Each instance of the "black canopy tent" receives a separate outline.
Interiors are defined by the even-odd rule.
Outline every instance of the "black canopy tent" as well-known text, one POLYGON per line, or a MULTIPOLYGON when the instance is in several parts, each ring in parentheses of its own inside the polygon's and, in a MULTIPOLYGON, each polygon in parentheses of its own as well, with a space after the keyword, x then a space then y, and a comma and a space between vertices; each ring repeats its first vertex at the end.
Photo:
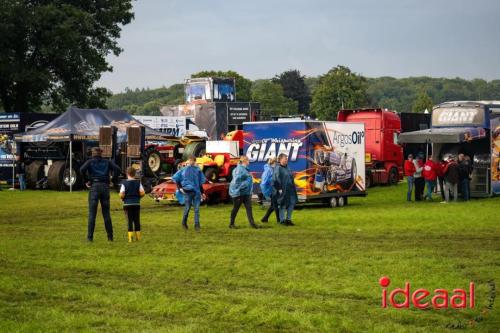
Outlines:
MULTIPOLYGON (((117 128, 117 143, 127 142, 127 128, 134 126, 144 126, 146 141, 169 141, 170 137, 143 124, 134 118, 128 113, 122 110, 88 109, 81 109, 74 107, 70 107, 67 111, 55 119, 45 125, 24 133, 19 133, 14 136, 15 141, 20 142, 69 142, 69 163, 69 170, 73 171, 73 158, 70 158, 73 154, 73 141, 99 141, 99 129, 103 126, 113 126, 117 128)), ((70 182, 70 191, 72 191, 72 182, 70 182)), ((71 179, 74 175, 70 174, 71 179)))
POLYGON ((55 119, 43 126, 27 132, 19 133, 14 136, 16 141, 21 142, 71 141, 98 140, 100 126, 113 126, 117 127, 117 139, 118 143, 127 142, 127 137, 126 128, 133 126, 145 126, 146 141, 166 141, 170 139, 168 136, 145 125, 138 121, 125 111, 121 110, 89 109, 81 109, 72 107, 55 119))

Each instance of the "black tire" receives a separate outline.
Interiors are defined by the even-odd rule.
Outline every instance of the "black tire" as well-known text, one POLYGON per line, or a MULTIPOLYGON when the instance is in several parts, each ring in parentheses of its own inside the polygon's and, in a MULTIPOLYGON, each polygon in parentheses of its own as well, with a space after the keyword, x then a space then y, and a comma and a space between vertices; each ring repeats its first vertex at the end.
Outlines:
POLYGON ((208 167, 204 169, 204 174, 207 180, 211 182, 217 182, 219 178, 219 176, 218 169, 214 167, 208 167))
POLYGON ((146 177, 142 177, 141 179, 141 183, 143 187, 146 194, 147 194, 151 192, 153 187, 152 180, 146 177))
POLYGON ((369 173, 366 173, 365 178, 365 187, 366 189, 372 187, 372 181, 371 172, 367 172, 369 173))
POLYGON ((37 184, 44 176, 44 163, 43 161, 35 160, 26 167, 26 182, 27 188, 32 189, 36 189, 37 185, 37 184))
POLYGON ((204 141, 200 141, 198 142, 194 142, 187 145, 186 146, 184 150, 182 158, 185 162, 190 156, 200 157, 204 155, 206 150, 206 145, 204 141))
POLYGON ((73 170, 70 174, 69 163, 65 161, 54 161, 50 167, 48 173, 48 185, 50 189, 58 191, 66 191, 70 189, 70 182, 72 182, 72 189, 77 190, 81 188, 82 182, 82 177, 78 170, 78 166, 74 161, 72 166, 73 170), (71 173, 73 177, 70 178, 71 173))
POLYGON ((155 177, 159 175, 162 169, 162 162, 160 153, 153 147, 151 147, 146 150, 144 156, 145 172, 146 176, 153 177, 155 177))
POLYGON ((388 185, 395 185, 397 184, 399 179, 398 175, 398 171, 397 168, 393 167, 390 170, 388 180, 388 185))
POLYGON ((331 208, 335 208, 338 207, 338 201, 336 197, 331 197, 329 201, 330 206, 331 208))
POLYGON ((340 197, 337 198, 338 207, 342 207, 345 206, 346 202, 345 197, 340 196, 340 197))

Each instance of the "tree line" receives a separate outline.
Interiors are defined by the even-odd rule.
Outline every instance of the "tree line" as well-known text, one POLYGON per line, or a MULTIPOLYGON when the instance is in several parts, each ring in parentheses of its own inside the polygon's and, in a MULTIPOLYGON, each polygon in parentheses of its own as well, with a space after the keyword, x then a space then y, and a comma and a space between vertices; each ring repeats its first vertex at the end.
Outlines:
MULTIPOLYGON (((276 75, 270 79, 261 79, 252 81, 233 71, 205 71, 194 74, 190 77, 234 77, 236 81, 237 100, 261 102, 262 118, 267 119, 274 115, 304 115, 326 120, 336 119, 336 114, 340 108, 380 107, 400 112, 418 112, 431 111, 433 105, 452 100, 500 100, 500 80, 485 81, 481 79, 467 80, 459 78, 444 78, 420 77, 398 78, 390 77, 368 78, 354 72, 345 66, 336 66, 323 75, 315 77, 307 77, 301 74, 299 70, 289 70, 276 75)), ((154 89, 127 89, 122 93, 115 94, 107 99, 107 107, 114 109, 124 109, 134 114, 151 115, 159 115, 160 106, 182 104, 184 99, 183 84, 175 84, 171 86, 154 89)))
MULTIPOLYGON (((112 67, 107 61, 107 56, 111 54, 118 56, 122 51, 118 43, 122 28, 134 19, 132 0, 68 1, 26 1, 0 1, 0 111, 11 112, 62 112, 70 105, 86 108, 101 108, 124 109, 134 114, 158 115, 162 105, 182 104, 184 99, 183 83, 155 89, 126 89, 124 93, 113 94, 104 87, 95 87, 103 72, 112 71, 112 67)), ((500 80, 487 81, 479 79, 472 80, 423 77, 397 78, 389 77, 369 78, 340 65, 317 77, 306 77, 296 69, 288 70, 271 78, 253 81, 234 71, 204 71, 192 74, 192 77, 232 77, 236 79, 236 95, 238 101, 255 101, 261 103, 262 117, 266 119, 273 115, 294 115, 299 114, 327 120, 335 119, 337 111, 342 108, 381 107, 403 112, 422 112, 426 109, 430 110, 434 104, 452 100, 475 100, 500 99, 500 80)))

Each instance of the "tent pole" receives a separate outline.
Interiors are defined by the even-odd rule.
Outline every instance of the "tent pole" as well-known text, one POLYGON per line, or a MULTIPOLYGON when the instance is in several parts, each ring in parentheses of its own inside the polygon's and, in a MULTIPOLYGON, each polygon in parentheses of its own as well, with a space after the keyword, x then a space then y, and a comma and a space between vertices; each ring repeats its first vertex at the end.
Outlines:
POLYGON ((70 192, 72 192, 72 176, 73 171, 72 166, 72 143, 71 136, 70 134, 70 138, 69 155, 70 155, 69 158, 69 176, 70 188, 70 192))
POLYGON ((11 189, 14 190, 15 188, 15 172, 16 156, 17 152, 16 150, 16 154, 12 154, 13 161, 12 164, 12 185, 11 189))

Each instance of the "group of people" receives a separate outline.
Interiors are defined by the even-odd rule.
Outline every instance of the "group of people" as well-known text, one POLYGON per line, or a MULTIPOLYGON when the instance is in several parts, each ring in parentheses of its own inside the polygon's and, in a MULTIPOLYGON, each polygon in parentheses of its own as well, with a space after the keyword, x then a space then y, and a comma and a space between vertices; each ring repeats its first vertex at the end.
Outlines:
POLYGON ((411 201, 413 191, 415 201, 432 200, 432 195, 439 184, 443 204, 450 201, 452 195, 455 202, 458 198, 458 191, 459 187, 464 201, 470 200, 470 181, 473 168, 472 163, 469 156, 462 153, 458 155, 458 161, 454 156, 450 155, 440 161, 435 161, 430 155, 425 163, 423 154, 418 154, 416 159, 410 153, 404 164, 404 172, 407 178, 408 187, 407 196, 407 201, 411 201), (424 195, 425 187, 427 190, 424 195))
MULTIPOLYGON (((122 170, 112 161, 102 158, 102 150, 96 146, 92 151, 92 157, 81 166, 80 171, 84 178, 86 185, 90 190, 88 196, 88 221, 87 240, 92 243, 94 232, 98 204, 100 203, 108 240, 113 242, 113 229, 110 210, 109 174, 119 175, 122 170)), ((270 215, 275 212, 278 223, 285 226, 293 226, 292 214, 297 202, 297 195, 292 172, 288 167, 288 158, 286 154, 280 154, 278 159, 271 158, 265 166, 262 177, 261 188, 263 195, 271 204, 261 221, 267 222, 270 215)), ((186 166, 175 173, 172 178, 184 199, 184 209, 181 224, 186 231, 188 227, 187 222, 190 210, 194 208, 194 230, 200 231, 200 206, 202 201, 206 199, 203 187, 206 179, 202 171, 196 164, 196 158, 192 155, 188 160, 186 166)), ((249 171, 249 159, 245 156, 241 156, 238 164, 232 173, 232 179, 229 186, 229 194, 233 201, 233 206, 230 216, 229 228, 236 229, 235 219, 242 204, 244 205, 250 226, 254 228, 260 228, 254 221, 251 202, 253 191, 253 178, 249 171)), ((140 210, 140 200, 145 194, 144 188, 136 177, 136 171, 132 166, 126 169, 127 179, 122 182, 119 193, 128 224, 128 242, 139 241, 141 237, 140 210)))
MULTIPOLYGON (((293 226, 292 217, 293 211, 297 202, 297 195, 292 172, 288 167, 288 158, 286 154, 280 154, 278 159, 270 158, 264 169, 260 186, 264 196, 270 202, 270 206, 261 222, 267 223, 270 215, 275 212, 278 223, 285 226, 293 226)), ((187 221, 190 210, 194 208, 194 230, 201 230, 199 212, 201 201, 205 199, 203 185, 206 179, 202 171, 196 165, 196 157, 190 157, 185 167, 175 173, 173 177, 178 189, 184 197, 184 209, 182 221, 182 228, 188 229, 187 221)), ((238 228, 235 223, 236 217, 242 204, 245 208, 248 221, 252 228, 259 228, 254 219, 252 209, 251 200, 253 192, 253 178, 249 171, 249 159, 245 156, 241 156, 238 164, 232 173, 232 179, 229 185, 229 194, 233 201, 233 207, 230 214, 229 228, 234 229, 238 228)))

